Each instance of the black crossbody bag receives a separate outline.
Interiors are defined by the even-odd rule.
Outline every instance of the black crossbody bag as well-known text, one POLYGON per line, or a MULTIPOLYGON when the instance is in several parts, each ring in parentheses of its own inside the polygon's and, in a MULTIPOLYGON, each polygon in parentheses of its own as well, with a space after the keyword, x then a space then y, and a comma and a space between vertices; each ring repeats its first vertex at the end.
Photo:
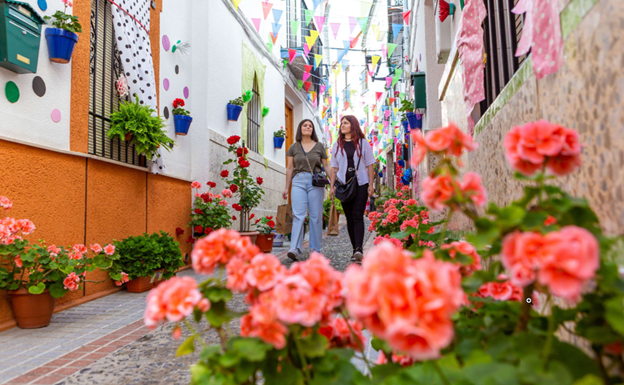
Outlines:
POLYGON ((358 160, 357 166, 355 171, 355 175, 351 178, 345 183, 341 183, 337 178, 335 184, 335 196, 343 203, 347 203, 351 201, 355 198, 359 184, 358 185, 357 174, 362 156, 360 156, 358 160))
POLYGON ((312 170, 311 165, 307 156, 307 154, 303 147, 304 146, 300 143, 301 148, 304 153, 307 162, 310 170, 312 174, 312 185, 315 187, 325 187, 330 184, 330 183, 324 170, 321 172, 316 172, 312 170))

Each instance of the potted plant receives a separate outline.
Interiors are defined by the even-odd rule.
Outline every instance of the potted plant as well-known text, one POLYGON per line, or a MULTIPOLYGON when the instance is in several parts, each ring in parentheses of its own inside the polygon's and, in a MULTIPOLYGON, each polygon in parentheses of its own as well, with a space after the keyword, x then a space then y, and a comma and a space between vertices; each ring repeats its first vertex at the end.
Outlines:
POLYGON ((227 113, 229 121, 238 121, 243 108, 243 105, 251 100, 253 96, 253 93, 250 89, 241 96, 235 99, 229 101, 227 105, 227 113))
POLYGON ((46 28, 45 33, 50 61, 65 64, 70 61, 76 44, 78 40, 77 33, 81 33, 82 29, 77 16, 71 15, 66 13, 68 7, 72 7, 72 0, 62 0, 65 6, 63 11, 57 11, 53 16, 46 16, 43 18, 55 28, 46 28))
POLYGON ((279 130, 274 133, 274 147, 277 149, 281 149, 283 146, 286 136, 286 132, 282 126, 279 130))
POLYGON ((274 221, 272 216, 265 216, 255 221, 254 225, 259 233, 256 240, 256 244, 262 252, 266 253, 270 253, 273 248, 273 241, 276 234, 272 233, 276 225, 274 221))
MULTIPOLYGON (((231 216, 228 209, 228 204, 225 198, 231 198, 233 194, 230 189, 225 189, 219 194, 215 194, 208 192, 202 194, 196 193, 194 205, 191 212, 191 217, 190 226, 194 233, 195 238, 199 238, 209 234, 213 231, 223 228, 229 228, 231 225, 231 216)), ((201 184, 193 181, 192 188, 197 189, 201 188, 201 184)), ((216 183, 209 181, 207 184, 211 190, 216 187, 216 183)))
POLYGON ((251 165, 247 158, 249 151, 246 147, 237 145, 241 138, 238 136, 232 136, 226 140, 229 145, 228 152, 233 155, 233 158, 227 160, 222 164, 226 165, 234 163, 235 167, 232 173, 227 170, 221 171, 221 176, 224 180, 226 185, 230 186, 230 191, 239 198, 239 202, 231 206, 240 213, 240 232, 245 236, 249 236, 251 240, 255 243, 258 232, 254 231, 250 231, 249 220, 253 217, 251 213, 252 209, 258 206, 264 194, 263 190, 260 186, 263 182, 262 178, 253 178, 250 173, 248 167, 251 165))
POLYGON ((162 280, 166 280, 174 276, 178 269, 184 265, 179 243, 164 232, 149 234, 145 233, 141 236, 129 237, 121 241, 115 241, 115 246, 120 257, 114 264, 112 268, 115 272, 125 272, 129 281, 127 285, 128 291, 138 293, 146 291, 156 286, 162 280))
POLYGON ((193 119, 187 110, 183 108, 185 105, 184 99, 178 98, 174 100, 173 105, 174 109, 172 111, 174 118, 175 129, 176 135, 187 136, 191 123, 193 119))
POLYGON ((162 146, 169 151, 173 148, 176 142, 169 138, 164 130, 166 126, 164 119, 156 114, 156 111, 148 105, 141 104, 137 95, 135 102, 122 102, 118 111, 113 112, 110 116, 110 128, 107 133, 108 137, 112 139, 117 137, 122 140, 129 141, 135 145, 137 152, 144 155, 149 159, 153 159, 158 153, 158 148, 162 146))
POLYGON ((403 119, 407 119, 410 128, 413 129, 418 128, 418 119, 415 113, 413 112, 415 107, 412 101, 406 99, 401 101, 401 106, 399 111, 403 113, 405 118, 403 119))
MULTIPOLYGON (((6 290, 11 298, 11 304, 17 325, 25 329, 45 327, 50 323, 56 299, 62 297, 68 292, 80 289, 83 282, 95 282, 85 280, 86 272, 98 269, 109 269, 117 257, 114 245, 101 246, 96 244, 90 246, 91 254, 85 245, 77 244, 69 248, 47 245, 41 240, 39 245, 21 237, 30 234, 36 229, 31 220, 6 217, 0 220, 0 290, 6 290)), ((0 206, 7 210, 13 205, 8 198, 0 196, 0 206)), ((117 279, 121 279, 121 270, 117 279)))

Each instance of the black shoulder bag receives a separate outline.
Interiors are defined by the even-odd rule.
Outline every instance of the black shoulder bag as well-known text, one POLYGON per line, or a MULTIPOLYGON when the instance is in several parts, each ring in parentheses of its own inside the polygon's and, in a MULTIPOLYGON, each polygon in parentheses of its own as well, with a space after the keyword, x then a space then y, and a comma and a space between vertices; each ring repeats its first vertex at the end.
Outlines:
POLYGON ((355 198, 359 184, 358 185, 357 174, 362 156, 360 156, 356 168, 355 175, 343 184, 336 177, 335 186, 335 196, 343 203, 347 203, 351 201, 355 198))
POLYGON ((300 143, 301 148, 304 153, 307 162, 309 167, 312 174, 312 185, 315 187, 325 187, 330 184, 330 182, 327 177, 325 172, 324 171, 320 172, 316 172, 312 169, 306 152, 304 149, 302 144, 300 143))

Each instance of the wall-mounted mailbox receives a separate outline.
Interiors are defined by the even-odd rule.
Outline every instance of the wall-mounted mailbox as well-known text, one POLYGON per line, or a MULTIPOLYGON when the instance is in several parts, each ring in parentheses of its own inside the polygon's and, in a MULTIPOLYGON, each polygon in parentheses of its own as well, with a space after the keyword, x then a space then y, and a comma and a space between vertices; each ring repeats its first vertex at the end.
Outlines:
POLYGON ((425 72, 415 72, 411 74, 412 81, 414 88, 414 103, 416 109, 427 109, 426 94, 426 77, 425 72))
POLYGON ((20 74, 25 73, 36 73, 39 53, 41 30, 41 25, 45 23, 41 16, 28 4, 20 1, 12 0, 0 0, 0 66, 20 74))

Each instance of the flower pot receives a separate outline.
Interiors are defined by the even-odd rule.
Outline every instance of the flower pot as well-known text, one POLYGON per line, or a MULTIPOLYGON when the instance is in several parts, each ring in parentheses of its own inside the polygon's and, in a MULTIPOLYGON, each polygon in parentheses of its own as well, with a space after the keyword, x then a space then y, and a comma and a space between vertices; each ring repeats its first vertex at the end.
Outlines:
POLYGON ((406 115, 408 120, 409 125, 411 129, 422 128, 422 115, 418 115, 412 112, 408 112, 406 115))
POLYGON ((42 294, 32 294, 24 287, 14 291, 8 291, 11 297, 11 302, 14 316, 18 326, 23 329, 31 329, 44 327, 49 325, 54 309, 56 299, 51 296, 47 288, 42 294))
POLYGON ((240 235, 244 237, 249 237, 252 243, 255 244, 256 244, 258 235, 260 235, 260 233, 256 231, 250 231, 246 232, 240 232, 240 235))
POLYGON ((193 119, 192 117, 183 115, 174 115, 174 117, 175 131, 176 135, 186 136, 188 133, 191 123, 193 119))
POLYGON ((284 234, 276 234, 278 233, 274 234, 273 245, 275 247, 282 247, 284 242, 285 236, 284 234))
POLYGON ((401 122, 403 123, 402 124, 406 132, 410 132, 409 131, 408 121, 406 120, 401 122))
POLYGON ((272 251, 273 247, 273 243, 275 235, 273 234, 258 234, 256 240, 255 244, 259 247, 261 251, 265 253, 269 253, 272 251))
POLYGON ((132 140, 133 134, 129 132, 125 134, 125 141, 129 142, 130 141, 132 140))
POLYGON ((130 280, 127 284, 127 288, 128 292, 137 293, 141 293, 150 290, 158 285, 163 280, 161 275, 162 269, 154 272, 154 274, 147 277, 141 277, 130 280), (152 277, 155 279, 152 282, 152 277))
POLYGON ((277 149, 281 149, 283 146, 285 139, 286 138, 278 137, 274 137, 274 147, 277 149))
POLYGON ((47 28, 45 31, 45 35, 47 43, 50 61, 63 64, 69 63, 71 59, 75 46, 78 41, 78 34, 57 28, 47 28))
POLYGON ((242 106, 233 105, 229 103, 227 105, 227 110, 228 120, 231 121, 238 121, 239 118, 243 108, 242 106))
MULTIPOLYGON (((163 279, 155 280, 154 283, 154 287, 157 287, 163 283, 167 281, 172 278, 168 278, 170 279, 163 279)), ((173 277, 174 277, 178 274, 174 274, 173 277)))

